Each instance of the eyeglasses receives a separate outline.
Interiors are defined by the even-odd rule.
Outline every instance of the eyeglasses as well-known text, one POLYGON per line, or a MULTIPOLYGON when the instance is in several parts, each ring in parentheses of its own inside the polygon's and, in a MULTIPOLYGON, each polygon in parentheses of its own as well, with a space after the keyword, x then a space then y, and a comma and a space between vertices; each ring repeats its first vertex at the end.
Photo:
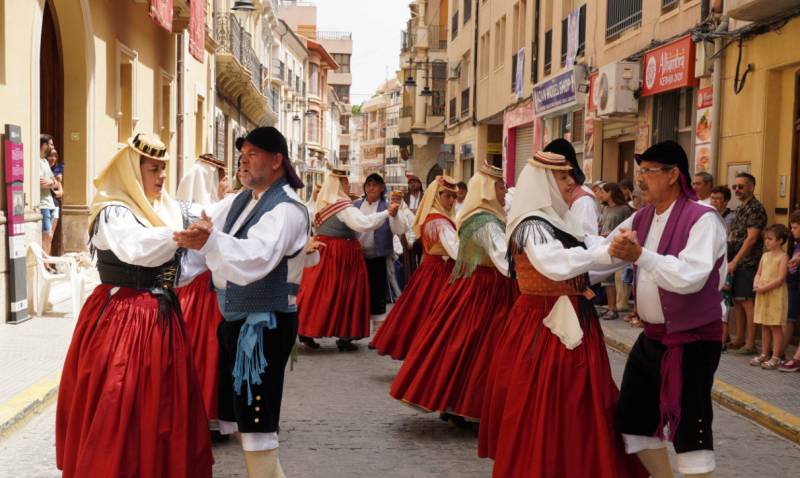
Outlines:
POLYGON ((733 190, 744 190, 745 186, 740 184, 735 184, 731 186, 732 191, 733 190))
POLYGON ((661 166, 663 167, 651 168, 645 168, 643 167, 639 169, 640 174, 643 175, 650 175, 655 174, 659 172, 667 172, 675 168, 675 166, 661 166))

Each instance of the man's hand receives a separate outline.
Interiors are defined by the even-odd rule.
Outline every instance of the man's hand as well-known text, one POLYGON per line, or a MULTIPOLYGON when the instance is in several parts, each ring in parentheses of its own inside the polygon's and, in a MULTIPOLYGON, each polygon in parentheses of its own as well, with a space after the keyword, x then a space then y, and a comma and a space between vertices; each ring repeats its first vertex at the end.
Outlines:
POLYGON ((192 224, 184 231, 178 231, 173 234, 173 238, 178 246, 188 249, 199 250, 203 248, 213 230, 213 223, 204 210, 201 214, 201 219, 192 224))
POLYGON ((395 217, 396 217, 399 209, 399 204, 397 203, 392 203, 388 206, 387 211, 388 211, 390 216, 395 217))
POLYGON ((311 254, 317 251, 321 252, 328 246, 324 242, 311 238, 308 242, 306 248, 306 253, 311 254))
POLYGON ((641 255, 642 251, 642 247, 639 245, 637 236, 635 231, 632 231, 622 228, 617 236, 613 240, 609 246, 608 252, 613 257, 619 258, 624 261, 633 263, 637 261, 641 255))
POLYGON ((54 181, 48 178, 40 178, 40 187, 43 188, 48 189, 52 189, 54 185, 54 181))

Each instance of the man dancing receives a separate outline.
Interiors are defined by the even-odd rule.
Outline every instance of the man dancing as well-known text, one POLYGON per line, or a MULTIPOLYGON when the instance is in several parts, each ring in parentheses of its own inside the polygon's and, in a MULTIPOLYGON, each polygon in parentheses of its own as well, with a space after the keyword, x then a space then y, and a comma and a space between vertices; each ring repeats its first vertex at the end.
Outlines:
POLYGON ((261 127, 250 132, 243 142, 239 173, 245 189, 237 195, 228 197, 210 209, 210 218, 204 211, 202 220, 192 225, 187 231, 174 234, 178 246, 199 251, 210 271, 224 321, 217 332, 220 342, 219 409, 220 433, 240 432, 249 477, 284 477, 277 454, 279 421, 285 367, 295 342, 298 326, 296 299, 306 257, 303 252, 308 242, 310 227, 307 210, 293 190, 304 187, 290 163, 285 137, 273 127, 261 127))

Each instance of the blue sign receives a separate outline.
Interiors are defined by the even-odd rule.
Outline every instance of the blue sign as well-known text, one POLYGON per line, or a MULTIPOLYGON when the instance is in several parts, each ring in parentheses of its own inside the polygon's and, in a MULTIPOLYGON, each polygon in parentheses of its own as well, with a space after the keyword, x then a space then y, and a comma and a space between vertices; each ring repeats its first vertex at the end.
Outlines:
POLYGON ((539 116, 546 111, 565 104, 577 101, 575 78, 574 70, 569 70, 551 79, 534 86, 535 115, 539 116))

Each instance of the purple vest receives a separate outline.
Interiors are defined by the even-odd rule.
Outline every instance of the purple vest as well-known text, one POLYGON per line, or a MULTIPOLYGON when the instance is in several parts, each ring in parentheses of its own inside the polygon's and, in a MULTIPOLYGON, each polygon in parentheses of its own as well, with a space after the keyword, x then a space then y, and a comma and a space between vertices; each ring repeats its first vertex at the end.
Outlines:
MULTIPOLYGON (((379 228, 374 231, 374 240, 377 256, 375 257, 385 257, 390 256, 393 252, 393 235, 389 223, 388 218, 379 228)), ((380 199, 378 202, 377 212, 381 212, 387 210, 388 204, 385 199, 380 199)), ((359 210, 365 199, 361 199, 354 201, 353 205, 359 210)))
MULTIPOLYGON (((694 294, 677 294, 659 288, 659 295, 665 321, 666 330, 668 334, 690 331, 721 320, 721 294, 719 290, 719 268, 723 259, 721 256, 717 261, 702 289, 694 294)), ((677 257, 686 246, 691 228, 705 213, 714 213, 713 209, 689 200, 681 194, 674 204, 656 252, 661 255, 671 255, 677 257)), ((645 243, 655 212, 654 206, 649 205, 636 213, 633 220, 633 227, 641 244, 645 243)))

